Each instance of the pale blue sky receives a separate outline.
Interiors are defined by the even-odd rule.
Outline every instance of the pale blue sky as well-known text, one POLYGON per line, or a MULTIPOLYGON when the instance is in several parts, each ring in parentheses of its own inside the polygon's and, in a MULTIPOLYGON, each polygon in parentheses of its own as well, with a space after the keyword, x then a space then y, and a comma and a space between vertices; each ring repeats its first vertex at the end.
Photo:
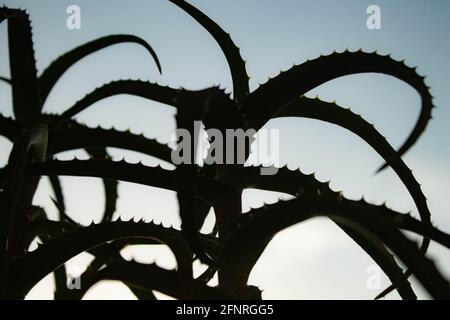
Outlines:
MULTIPOLYGON (((201 9, 231 34, 246 61, 252 89, 292 65, 337 50, 360 49, 392 54, 395 59, 405 59, 408 65, 418 66, 418 72, 426 76, 435 99, 434 117, 424 135, 404 158, 423 186, 436 225, 450 232, 450 218, 447 213, 447 203, 450 180, 450 145, 443 140, 449 136, 450 98, 449 82, 450 68, 450 42, 447 37, 450 26, 450 2, 446 0, 384 1, 347 0, 219 1, 191 0, 192 4, 201 9), (366 28, 366 8, 372 4, 379 4, 382 15, 382 29, 371 31, 366 28)), ((226 62, 218 46, 205 30, 179 8, 164 0, 138 1, 106 1, 12 0, 0 2, 10 7, 26 7, 31 17, 37 64, 39 73, 59 55, 76 46, 100 36, 117 33, 130 33, 141 37, 150 43, 160 58, 164 74, 159 75, 155 65, 143 48, 132 44, 114 46, 90 56, 69 70, 55 88, 44 108, 44 112, 61 112, 96 87, 113 79, 139 78, 165 84, 195 89, 218 84, 230 90, 231 80, 226 62), (68 30, 65 25, 66 9, 72 3, 81 7, 82 30, 68 30)), ((366 289, 367 267, 373 262, 333 224, 324 219, 317 219, 289 229, 277 236, 259 262, 251 276, 251 282, 262 287, 265 298, 373 298, 378 291, 366 289)), ((343 190, 346 196, 357 199, 364 195, 369 201, 380 203, 386 200, 390 207, 403 211, 415 210, 413 202, 399 180, 389 169, 378 175, 372 175, 382 160, 363 141, 343 129, 311 120, 280 119, 269 123, 267 127, 281 128, 281 160, 307 173, 315 171, 319 179, 332 181, 331 187, 343 190)), ((403 142, 417 118, 420 102, 414 90, 398 80, 386 76, 368 74, 342 78, 324 85, 310 93, 352 108, 371 122, 397 147, 403 142)), ((75 118, 87 124, 133 130, 167 143, 174 128, 174 108, 127 96, 119 96, 99 102, 75 118)), ((125 216, 156 217, 166 223, 179 224, 174 193, 123 183, 119 191, 118 213, 125 216)), ((102 191, 99 179, 77 178, 63 178, 70 215, 84 223, 98 218, 102 210, 102 191)), ((120 286, 106 282, 89 292, 89 298, 129 297, 128 292, 120 286)), ((9 75, 6 42, 6 23, 0 26, 0 75, 9 75)), ((450 254, 437 245, 433 245, 430 253, 438 262, 443 271, 450 266, 450 254)), ((273 194, 251 191, 245 194, 245 205, 276 200, 273 194)), ((6 85, 0 83, 0 112, 11 115, 10 94, 6 85)), ((35 202, 43 205, 54 215, 48 196, 48 183, 43 179, 35 202)), ((51 292, 51 280, 46 279, 30 294, 30 298, 48 298, 51 292)), ((75 273, 80 272, 88 259, 85 255, 72 260, 69 266, 75 273)), ((10 145, 0 137, 0 162, 5 163, 10 145)), ((157 261, 170 266, 174 259, 164 249, 157 261)), ((124 155, 133 161, 142 156, 114 150, 114 156, 124 155)), ((126 253, 141 256, 144 250, 130 251, 126 253)), ((420 298, 427 296, 418 285, 420 298)), ((389 283, 383 277, 383 287, 389 283)), ((398 298, 395 292, 389 298, 398 298)))

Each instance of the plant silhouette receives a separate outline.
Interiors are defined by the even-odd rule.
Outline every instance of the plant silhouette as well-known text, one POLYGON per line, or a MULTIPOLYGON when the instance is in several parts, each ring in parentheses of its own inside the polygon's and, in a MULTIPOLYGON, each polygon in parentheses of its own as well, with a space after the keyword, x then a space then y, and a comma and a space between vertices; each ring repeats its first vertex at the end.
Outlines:
MULTIPOLYGON (((431 225, 426 199, 417 180, 400 157, 417 142, 429 122, 433 105, 429 89, 415 70, 389 57, 361 51, 334 53, 291 67, 250 93, 244 60, 229 35, 207 16, 183 0, 170 0, 186 12, 211 34, 224 53, 230 69, 233 85, 232 97, 216 86, 196 91, 166 87, 154 83, 132 80, 114 81, 96 89, 60 115, 42 114, 42 107, 56 82, 76 62, 95 51, 117 43, 132 42, 142 46, 150 53, 160 73, 161 67, 155 51, 141 38, 131 35, 109 35, 85 44, 61 55, 37 77, 29 17, 25 11, 3 7, 0 11, 0 22, 7 19, 10 57, 11 79, 0 78, 11 85, 14 119, 0 116, 0 134, 13 143, 7 166, 0 171, 0 289, 2 298, 22 299, 35 284, 49 273, 55 273, 55 299, 80 299, 93 284, 105 279, 122 281, 141 299, 155 299, 154 290, 182 299, 261 299, 261 290, 247 284, 251 270, 274 235, 285 228, 317 216, 328 217, 353 239, 382 268, 393 284, 378 296, 382 297, 394 289, 405 299, 417 298, 407 278, 413 273, 434 299, 450 299, 449 283, 425 254, 431 240, 450 248, 450 236, 431 225), (386 161, 382 168, 391 167, 402 181, 416 204, 421 220, 374 204, 347 199, 311 175, 283 167, 273 175, 260 175, 260 167, 235 164, 215 164, 200 166, 184 163, 172 170, 111 160, 105 148, 111 147, 140 152, 171 163, 172 148, 143 136, 111 129, 91 128, 71 118, 99 100, 118 94, 131 94, 177 107, 176 126, 195 134, 194 121, 202 121, 204 128, 258 130, 270 119, 282 117, 312 118, 335 124, 350 131, 364 140, 386 161), (360 116, 333 103, 305 97, 305 93, 326 82, 342 76, 368 72, 387 74, 406 82, 419 93, 422 103, 419 118, 408 138, 398 150, 393 149, 380 133, 360 116), (152 222, 112 220, 116 205, 118 181, 124 181, 176 191, 182 223, 181 230, 165 227, 152 222), (59 176, 80 176, 102 178, 106 199, 103 218, 100 223, 83 227, 66 215, 65 203, 59 176), (120 250, 132 244, 166 244, 176 256, 177 268, 173 270, 122 259, 120 250), (293 198, 242 213, 241 202, 242 191, 249 187, 290 194, 293 198), (81 252, 88 252, 96 257, 81 276, 81 290, 68 290, 64 263, 81 252), (43 208, 33 205, 32 201, 41 176, 48 176, 55 195, 53 201, 59 212, 59 221, 50 221, 43 208), (55 160, 54 155, 73 149, 85 149, 92 157, 88 160, 55 160), (199 232, 212 207, 216 218, 214 231, 208 235, 199 232), (209 266, 199 277, 193 277, 193 262, 198 259, 209 266), (405 230, 424 236, 420 246, 403 235, 405 230), (42 243, 35 251, 28 251, 30 244, 37 236, 42 243), (408 267, 404 271, 394 259, 394 254, 408 267), (207 285, 217 272, 218 286, 207 285)), ((246 158, 250 153, 250 139, 246 144, 246 158)), ((196 154, 194 145, 191 154, 196 154)))

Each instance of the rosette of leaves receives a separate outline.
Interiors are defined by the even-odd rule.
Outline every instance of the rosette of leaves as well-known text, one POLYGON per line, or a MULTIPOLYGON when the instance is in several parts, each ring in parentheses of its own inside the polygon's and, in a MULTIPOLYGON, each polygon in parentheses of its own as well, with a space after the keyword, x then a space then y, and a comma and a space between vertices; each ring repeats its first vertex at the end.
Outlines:
MULTIPOLYGON (((229 65, 233 86, 231 96, 215 86, 196 91, 166 87, 154 83, 132 80, 114 81, 94 90, 60 115, 42 114, 42 107, 58 79, 76 62, 95 51, 118 43, 131 42, 143 47, 151 54, 160 72, 161 68, 154 50, 143 40, 133 35, 109 35, 82 45, 62 55, 37 76, 29 16, 23 10, 0 8, 0 22, 7 19, 10 57, 11 79, 0 78, 11 85, 14 119, 0 116, 0 134, 13 143, 7 166, 1 170, 0 227, 0 285, 2 298, 23 298, 36 283, 49 273, 54 273, 56 288, 55 299, 79 299, 94 284, 105 279, 121 280, 141 299, 154 299, 153 289, 180 299, 261 299, 259 288, 247 284, 249 274, 266 246, 279 231, 316 216, 326 216, 351 237, 384 271, 393 283, 380 297, 395 289, 403 299, 416 299, 415 294, 408 280, 409 275, 414 274, 431 296, 439 299, 450 298, 449 283, 425 255, 431 239, 449 248, 450 237, 432 226, 426 199, 411 171, 400 157, 417 141, 429 122, 433 105, 429 89, 414 69, 387 56, 362 51, 335 53, 308 61, 279 74, 251 92, 244 62, 237 47, 226 32, 207 16, 183 0, 170 0, 207 30, 220 47, 229 65), (206 128, 214 128, 224 132, 227 128, 259 130, 270 119, 282 117, 309 118, 332 123, 352 132, 370 145, 386 161, 383 167, 390 166, 402 181, 416 204, 421 220, 374 204, 347 199, 312 176, 283 167, 274 175, 260 175, 260 168, 236 164, 199 166, 191 164, 178 164, 175 170, 111 160, 105 148, 111 147, 140 152, 170 163, 173 149, 134 133, 88 127, 71 118, 100 100, 118 94, 129 94, 175 106, 177 126, 194 134, 194 120, 202 121, 206 128), (420 114, 414 128, 399 150, 395 150, 377 130, 360 116, 333 103, 305 97, 305 93, 324 83, 342 76, 369 72, 381 73, 395 77, 413 87, 419 94, 422 102, 420 114), (181 230, 143 221, 112 221, 116 206, 118 180, 176 191, 182 223, 181 230), (67 216, 59 175, 97 177, 103 179, 106 200, 103 221, 84 228, 67 216), (143 264, 122 259, 120 250, 131 244, 165 244, 173 251, 177 262, 176 270, 167 270, 154 264, 143 264), (249 187, 290 194, 294 198, 242 213, 241 202, 242 191, 249 187), (81 252, 90 252, 95 258, 81 276, 82 290, 67 290, 64 263, 81 252), (44 209, 33 205, 32 200, 41 176, 49 177, 54 193, 54 202, 59 212, 59 221, 50 221, 44 209), (59 161, 54 158, 57 153, 84 148, 92 157, 88 160, 59 161), (212 207, 216 218, 214 232, 205 235, 199 231, 212 207), (193 277, 193 262, 197 259, 209 266, 199 277, 193 277), (405 237, 404 230, 420 234, 424 238, 419 245, 405 237), (43 243, 32 252, 27 249, 37 236, 43 243), (217 271, 219 285, 211 286, 208 282, 217 271), (407 270, 399 266, 394 255, 403 262, 407 270)), ((250 152, 250 141, 246 141, 246 157, 250 152)))

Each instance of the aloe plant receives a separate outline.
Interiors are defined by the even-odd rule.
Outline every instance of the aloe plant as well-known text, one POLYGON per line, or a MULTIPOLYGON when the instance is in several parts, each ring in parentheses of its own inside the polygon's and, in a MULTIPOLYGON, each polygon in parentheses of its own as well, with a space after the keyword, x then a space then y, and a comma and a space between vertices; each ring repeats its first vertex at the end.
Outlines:
MULTIPOLYGON (((114 81, 94 90, 60 115, 42 114, 42 106, 56 82, 77 61, 98 50, 117 43, 130 42, 144 46, 162 72, 156 52, 143 40, 133 35, 110 35, 87 43, 66 53, 50 64, 38 78, 36 70, 29 17, 23 10, 0 8, 0 22, 7 19, 10 57, 11 79, 0 78, 12 87, 14 119, 0 116, 0 133, 13 143, 7 166, 1 170, 0 228, 0 279, 1 297, 20 299, 43 277, 53 272, 56 286, 55 299, 80 299, 92 285, 104 279, 123 281, 140 299, 154 299, 153 291, 157 290, 179 299, 261 299, 261 290, 247 284, 250 272, 267 245, 278 231, 316 216, 328 217, 370 255, 393 282, 380 296, 396 289, 403 299, 417 298, 408 279, 413 273, 433 298, 450 298, 449 283, 425 254, 431 240, 450 248, 450 236, 432 226, 425 196, 414 176, 401 157, 417 141, 429 122, 433 105, 429 89, 415 70, 389 57, 361 51, 334 53, 297 65, 250 92, 248 76, 239 50, 225 31, 207 16, 183 0, 170 1, 186 12, 211 34, 224 53, 232 76, 233 88, 231 96, 216 86, 196 91, 166 87, 154 83, 132 80, 114 81), (351 201, 310 175, 283 167, 273 175, 261 175, 259 166, 250 167, 237 164, 211 165, 180 164, 173 170, 111 160, 105 148, 112 147, 140 152, 171 163, 172 148, 141 136, 111 129, 91 128, 71 118, 101 99, 124 93, 138 96, 177 107, 176 125, 193 133, 193 121, 202 121, 206 128, 215 128, 223 132, 228 128, 258 130, 270 119, 281 117, 313 118, 335 124, 354 133, 368 143, 385 161, 397 174, 413 198, 422 220, 363 201, 351 201), (333 103, 305 97, 306 92, 328 81, 347 75, 374 72, 393 76, 413 87, 420 95, 422 102, 420 116, 414 128, 399 150, 395 150, 377 130, 360 116, 333 103), (118 180, 175 191, 178 197, 181 231, 150 222, 112 220, 116 205, 118 180), (100 223, 84 227, 67 216, 60 179, 61 175, 97 177, 103 181, 106 200, 103 218, 100 223), (158 266, 126 261, 118 253, 129 244, 166 244, 175 253, 177 269, 167 270, 158 266), (242 213, 241 198, 243 190, 248 187, 290 194, 294 198, 242 213), (81 252, 88 252, 96 257, 81 276, 82 290, 67 290, 64 263, 81 252), (33 205, 32 200, 41 176, 48 176, 54 192, 54 201, 59 213, 59 221, 50 221, 44 209, 33 205), (82 148, 92 156, 89 160, 57 160, 53 157, 60 152, 82 148), (199 233, 211 208, 216 216, 214 232, 210 234, 199 233), (199 277, 193 277, 193 262, 198 259, 209 266, 199 277), (404 230, 420 234, 423 238, 420 246, 403 235, 404 230), (37 236, 43 244, 31 252, 27 249, 37 236), (218 286, 212 286, 207 283, 218 272, 218 286), (403 261, 408 270, 403 270, 394 259, 394 255, 403 261)), ((247 157, 250 144, 247 140, 247 157)))

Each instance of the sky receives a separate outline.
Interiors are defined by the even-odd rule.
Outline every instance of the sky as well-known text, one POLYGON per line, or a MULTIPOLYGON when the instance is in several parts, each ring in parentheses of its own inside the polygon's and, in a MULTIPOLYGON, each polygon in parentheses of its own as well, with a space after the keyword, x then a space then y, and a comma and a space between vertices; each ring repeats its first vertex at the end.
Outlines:
MULTIPOLYGON (((352 50, 377 51, 417 67, 417 73, 424 75, 434 97, 433 119, 419 141, 404 157, 425 192, 435 226, 450 233, 450 218, 446 210, 450 180, 450 145, 443 140, 449 136, 450 98, 450 42, 447 37, 450 26, 450 2, 446 0, 383 1, 347 0, 293 0, 271 1, 266 0, 224 1, 190 0, 231 35, 245 61, 252 91, 272 77, 296 64, 336 51, 352 50), (368 5, 377 4, 381 10, 381 30, 369 30, 366 25, 368 5)), ((127 33, 143 37, 158 54, 163 72, 160 76, 152 59, 144 49, 134 44, 116 45, 93 54, 73 66, 56 85, 44 107, 44 113, 61 113, 98 86, 115 79, 143 79, 177 88, 200 89, 217 84, 231 92, 231 79, 226 61, 218 46, 208 33, 183 11, 166 0, 136 1, 111 1, 1 0, 1 4, 14 8, 26 8, 30 15, 38 73, 64 52, 93 39, 110 34, 127 33), (81 30, 68 30, 66 8, 73 3, 81 8, 81 30)), ((273 239, 252 271, 249 282, 263 289, 263 299, 371 299, 390 283, 383 274, 379 289, 366 286, 373 261, 335 225, 325 218, 317 218, 284 230, 273 239)), ((280 129, 280 158, 282 163, 306 173, 314 172, 320 181, 331 181, 331 187, 351 199, 364 199, 377 204, 385 202, 392 209, 417 215, 413 200, 391 169, 373 175, 383 160, 364 141, 342 128, 314 120, 288 118, 272 120, 264 127, 280 129)), ((320 86, 307 94, 351 108, 375 125, 394 147, 400 146, 412 128, 418 116, 421 101, 412 87, 392 77, 376 74, 364 74, 343 77, 320 86)), ((101 100, 74 118, 87 125, 133 131, 168 144, 175 127, 175 108, 132 96, 122 95, 101 100)), ((120 183, 117 216, 154 218, 166 225, 180 226, 175 193, 128 183, 120 183)), ((103 209, 103 192, 100 179, 94 178, 62 177, 69 215, 84 225, 99 220, 103 209)), ((166 268, 175 267, 174 257, 166 247, 151 248, 141 246, 127 249, 122 253, 125 258, 146 262, 155 261, 166 268)), ((89 290, 85 299, 132 299, 133 295, 120 283, 105 280, 89 290)), ((245 209, 277 201, 279 194, 254 190, 245 190, 243 204, 245 209)), ((47 179, 42 179, 33 203, 43 206, 53 219, 57 216, 49 196, 51 192, 47 179)), ((6 22, 0 25, 0 75, 9 76, 6 22)), ((449 277, 450 254, 439 245, 432 244, 429 254, 437 263, 440 270, 449 277)), ((52 299, 52 279, 49 275, 28 294, 29 299, 52 299)), ((77 276, 93 257, 82 253, 68 262, 67 267, 72 276, 77 276)), ((0 113, 11 117, 11 95, 8 86, 0 82, 0 113)), ((142 159, 148 164, 155 164, 157 160, 137 153, 109 149, 114 158, 124 157, 132 162, 142 159)), ((0 136, 0 166, 6 163, 11 144, 0 136)), ((60 155, 61 159, 87 156, 80 150, 60 155)), ((430 298, 418 282, 413 279, 419 298, 430 298)), ((398 294, 394 292, 386 299, 399 299, 398 294)))

